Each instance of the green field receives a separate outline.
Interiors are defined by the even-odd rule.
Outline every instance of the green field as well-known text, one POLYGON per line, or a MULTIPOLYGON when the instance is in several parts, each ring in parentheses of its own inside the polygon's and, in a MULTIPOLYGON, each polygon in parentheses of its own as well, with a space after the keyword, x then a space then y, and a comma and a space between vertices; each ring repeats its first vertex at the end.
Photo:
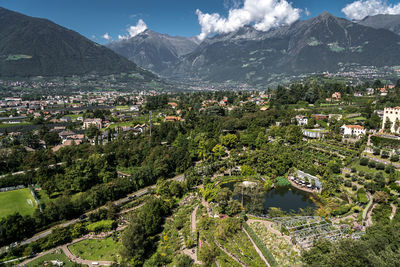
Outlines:
POLYGON ((59 251, 55 251, 53 252, 38 258, 31 262, 27 264, 28 267, 39 266, 45 266, 44 262, 48 262, 54 260, 62 261, 64 264, 63 266, 67 267, 80 266, 84 266, 71 262, 64 253, 60 250, 59 251))
POLYGON ((27 122, 22 122, 20 123, 0 123, 0 128, 6 128, 16 126, 23 126, 30 125, 33 123, 27 122))
POLYGON ((118 254, 121 244, 115 241, 110 237, 108 238, 99 240, 97 239, 88 239, 74 244, 69 247, 70 251, 75 255, 83 259, 90 260, 99 261, 103 260, 104 261, 115 261, 120 262, 120 255, 118 254))
POLYGON ((18 211, 22 215, 33 215, 34 211, 37 206, 28 188, 23 189, 15 190, 0 193, 0 218, 5 217, 18 211))

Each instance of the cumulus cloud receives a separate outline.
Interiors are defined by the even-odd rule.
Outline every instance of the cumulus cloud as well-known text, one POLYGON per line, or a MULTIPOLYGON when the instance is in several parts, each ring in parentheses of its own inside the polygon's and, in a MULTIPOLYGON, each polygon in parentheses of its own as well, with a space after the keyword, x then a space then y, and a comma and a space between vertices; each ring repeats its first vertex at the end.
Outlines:
POLYGON ((400 3, 396 4, 388 4, 387 1, 379 0, 359 0, 345 6, 342 11, 346 16, 347 18, 357 20, 361 20, 367 16, 371 16, 379 14, 400 14, 400 3))
POLYGON ((108 41, 109 41, 113 38, 107 33, 106 33, 101 37, 107 40, 108 41))
POLYGON ((267 31, 274 27, 287 24, 291 24, 299 19, 300 17, 301 10, 293 7, 290 3, 285 0, 244 0, 243 6, 230 9, 229 12, 228 18, 221 17, 221 15, 217 13, 209 14, 196 9, 196 11, 201 29, 201 34, 197 37, 201 40, 204 40, 208 35, 215 33, 226 33, 234 31, 246 25, 252 24, 255 29, 263 31, 267 31))
POLYGON ((119 40, 128 39, 137 35, 143 32, 148 28, 145 22, 141 19, 139 19, 136 25, 137 26, 131 26, 127 28, 128 34, 126 35, 119 35, 118 38, 119 40))

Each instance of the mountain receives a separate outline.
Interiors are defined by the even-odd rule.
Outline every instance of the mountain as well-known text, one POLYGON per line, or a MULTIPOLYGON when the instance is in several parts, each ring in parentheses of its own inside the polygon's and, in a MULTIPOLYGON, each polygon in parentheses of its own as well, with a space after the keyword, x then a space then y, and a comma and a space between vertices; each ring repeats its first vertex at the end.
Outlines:
POLYGON ((218 82, 229 81, 256 83, 265 83, 269 78, 283 73, 289 75, 338 70, 342 64, 358 64, 368 66, 391 66, 400 64, 400 36, 387 30, 368 27, 337 17, 325 12, 319 16, 305 21, 298 21, 289 26, 278 27, 267 32, 258 31, 249 25, 234 32, 217 35, 204 41, 191 53, 183 57, 180 63, 164 72, 164 75, 176 78, 194 78, 218 82))
POLYGON ((107 45, 108 47, 117 53, 131 60, 143 68, 159 73, 171 67, 180 62, 180 57, 193 51, 198 46, 198 42, 196 38, 190 38, 171 36, 164 34, 160 34, 150 30, 148 30, 128 39, 112 42, 107 45))
POLYGON ((51 76, 62 76, 77 75, 89 73, 108 74, 126 72, 134 74, 138 74, 146 80, 150 80, 155 78, 154 74, 145 71, 132 62, 103 46, 91 41, 79 34, 73 31, 60 26, 48 20, 26 16, 0 7, 0 76, 10 77, 51 76))
POLYGON ((371 27, 377 29, 386 29, 400 35, 400 15, 389 15, 379 14, 381 15, 369 16, 368 16, 362 20, 356 22, 358 23, 365 26, 371 27))

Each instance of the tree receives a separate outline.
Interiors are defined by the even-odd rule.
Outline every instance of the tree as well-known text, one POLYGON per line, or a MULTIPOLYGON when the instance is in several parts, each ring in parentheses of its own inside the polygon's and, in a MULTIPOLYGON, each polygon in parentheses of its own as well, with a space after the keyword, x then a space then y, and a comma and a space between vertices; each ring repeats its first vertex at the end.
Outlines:
POLYGON ((86 136, 90 139, 94 139, 93 138, 98 136, 100 133, 100 131, 95 125, 91 124, 87 130, 86 132, 86 136))
POLYGON ((230 149, 234 148, 237 144, 238 138, 235 134, 228 134, 224 136, 221 135, 219 139, 221 144, 229 149, 230 149))
POLYGON ((295 125, 289 125, 286 130, 286 133, 285 138, 288 143, 293 144, 299 143, 302 139, 303 135, 302 130, 299 126, 295 125))
POLYGON ((254 169, 247 165, 242 165, 241 168, 241 175, 244 176, 253 176, 257 173, 256 172, 254 169))
POLYGON ((214 156, 214 157, 219 158, 225 155, 225 147, 219 144, 218 144, 213 147, 212 152, 214 156))
POLYGON ((213 242, 209 244, 207 243, 203 243, 203 244, 199 251, 199 259, 203 262, 204 266, 212 266, 212 265, 215 261, 215 260, 218 255, 218 251, 213 242))
POLYGON ((243 209, 242 206, 238 200, 233 200, 231 199, 228 203, 227 207, 226 208, 226 214, 229 216, 233 216, 239 214, 242 210, 243 209))
POLYGON ((392 125, 392 123, 389 118, 387 118, 384 124, 384 131, 388 133, 392 132, 391 131, 392 125))
POLYGON ((374 193, 373 196, 374 201, 378 203, 385 203, 387 202, 389 197, 387 193, 382 191, 378 191, 374 193))

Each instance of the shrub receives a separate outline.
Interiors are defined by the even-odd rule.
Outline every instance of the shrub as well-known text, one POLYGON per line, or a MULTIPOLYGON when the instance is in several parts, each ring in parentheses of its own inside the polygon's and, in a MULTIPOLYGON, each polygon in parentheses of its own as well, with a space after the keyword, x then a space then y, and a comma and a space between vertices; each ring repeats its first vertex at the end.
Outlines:
POLYGON ((368 163, 368 167, 371 168, 375 168, 376 166, 376 162, 375 161, 371 161, 368 163))
POLYGON ((345 176, 346 178, 350 178, 352 176, 348 173, 346 173, 345 176))
POLYGON ((346 213, 350 210, 351 206, 352 205, 347 204, 346 205, 342 205, 338 208, 332 212, 332 215, 336 216, 338 215, 342 215, 346 213))
POLYGON ((359 178, 355 175, 354 175, 351 180, 354 182, 356 182, 358 179, 359 178))
POLYGON ((277 185, 278 187, 282 187, 289 186, 291 183, 288 181, 289 180, 283 177, 278 177, 277 180, 277 185))
POLYGON ((384 159, 389 158, 389 152, 387 151, 382 151, 381 155, 382 159, 383 157, 384 159))
POLYGON ((381 154, 381 150, 378 148, 374 148, 373 150, 373 154, 377 156, 381 154))
POLYGON ((357 192, 357 197, 359 202, 362 203, 368 203, 368 198, 366 194, 366 192, 364 188, 360 188, 357 192))
POLYGON ((377 163, 376 165, 376 169, 379 170, 384 170, 385 169, 385 165, 382 163, 377 163))
POLYGON ((358 174, 360 177, 364 177, 365 175, 364 171, 359 171, 358 174))
POLYGON ((357 169, 356 171, 356 168, 352 167, 354 168, 351 168, 351 172, 354 173, 356 173, 357 169))
POLYGON ((344 185, 347 187, 351 187, 352 185, 351 181, 347 181, 349 180, 345 181, 344 185))
POLYGON ((387 174, 392 173, 390 172, 395 172, 396 169, 395 168, 393 165, 388 165, 390 166, 386 166, 385 171, 387 174))
POLYGON ((352 188, 353 191, 356 191, 357 190, 357 186, 355 185, 353 185, 352 188))
POLYGON ((360 165, 365 166, 367 166, 369 162, 369 159, 367 158, 361 158, 360 161, 360 165))
POLYGON ((103 220, 101 221, 100 221, 87 225, 87 230, 91 232, 96 232, 96 233, 104 231, 109 231, 116 228, 117 224, 115 221, 111 220, 103 220))
POLYGON ((395 154, 391 156, 390 161, 394 162, 398 162, 400 158, 399 155, 395 154))
POLYGON ((372 174, 370 173, 366 173, 365 175, 365 179, 370 180, 372 179, 372 174))

